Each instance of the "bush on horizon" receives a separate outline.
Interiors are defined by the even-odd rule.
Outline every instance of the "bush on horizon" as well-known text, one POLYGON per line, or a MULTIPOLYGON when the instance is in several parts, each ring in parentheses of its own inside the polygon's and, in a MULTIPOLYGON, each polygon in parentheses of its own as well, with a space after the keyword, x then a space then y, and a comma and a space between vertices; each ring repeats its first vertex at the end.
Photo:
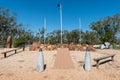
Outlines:
POLYGON ((14 44, 13 44, 16 49, 16 47, 20 47, 24 46, 27 41, 26 40, 24 37, 19 37, 21 38, 18 38, 14 40, 14 44))
POLYGON ((120 49, 120 45, 113 45, 113 49, 120 49))

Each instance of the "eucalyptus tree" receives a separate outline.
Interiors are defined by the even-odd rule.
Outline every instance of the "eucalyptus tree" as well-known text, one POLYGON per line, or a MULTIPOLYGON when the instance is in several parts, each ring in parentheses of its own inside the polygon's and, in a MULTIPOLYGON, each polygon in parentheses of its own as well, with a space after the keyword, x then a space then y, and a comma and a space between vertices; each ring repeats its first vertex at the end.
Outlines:
POLYGON ((46 41, 47 39, 47 43, 54 44, 59 44, 60 42, 60 32, 62 31, 58 30, 55 30, 47 34, 46 41))
POLYGON ((25 30, 24 33, 24 37, 27 43, 28 44, 32 44, 34 41, 35 36, 34 38, 34 32, 32 30, 28 29, 29 30, 25 30))
POLYGON ((80 34, 79 30, 72 30, 71 32, 67 33, 67 36, 66 36, 68 43, 72 43, 71 42, 78 44, 79 42, 80 34))
POLYGON ((97 36, 101 41, 103 44, 106 40, 107 41, 112 43, 115 42, 116 38, 116 34, 120 31, 120 14, 117 14, 112 17, 108 16, 103 19, 100 20, 96 22, 92 22, 90 26, 92 30, 96 32, 97 34, 97 36))
POLYGON ((45 28, 43 27, 40 29, 39 30, 36 35, 36 37, 42 42, 40 43, 44 43, 45 35, 44 37, 45 33, 45 28))
POLYGON ((87 32, 83 32, 82 35, 82 42, 81 40, 82 44, 93 44, 91 45, 96 44, 100 44, 101 43, 99 39, 100 38, 97 38, 96 32, 90 31, 85 31, 87 32))
POLYGON ((8 9, 3 8, 5 7, 0 7, 0 33, 1 39, 0 37, 1 41, 2 42, 3 42, 5 46, 6 39, 8 35, 12 36, 13 32, 12 32, 14 27, 17 26, 16 18, 16 14, 14 12, 11 16, 10 10, 8 9))
POLYGON ((47 43, 54 44, 58 43, 56 41, 55 32, 54 34, 55 31, 52 32, 48 33, 47 34, 47 38, 46 39, 47 43))
POLYGON ((56 42, 56 43, 60 43, 61 39, 61 30, 56 30, 54 31, 53 31, 56 42))
POLYGON ((63 30, 63 34, 62 38, 63 36, 62 40, 63 38, 63 43, 67 44, 68 43, 67 34, 70 33, 66 30, 63 30))
POLYGON ((116 40, 116 44, 119 45, 120 45, 120 38, 117 38, 116 40))

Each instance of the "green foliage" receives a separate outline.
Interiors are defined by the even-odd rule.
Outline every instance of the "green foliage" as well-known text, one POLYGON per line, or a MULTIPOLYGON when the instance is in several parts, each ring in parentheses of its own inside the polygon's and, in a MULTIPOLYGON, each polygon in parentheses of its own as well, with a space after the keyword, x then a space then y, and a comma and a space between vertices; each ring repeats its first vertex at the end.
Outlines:
POLYGON ((24 37, 21 37, 14 40, 14 47, 19 47, 24 46, 27 41, 26 40, 24 37))
POLYGON ((79 30, 72 30, 71 32, 67 33, 66 37, 68 42, 69 43, 74 42, 72 43, 78 44, 79 42, 80 35, 79 30))
POLYGON ((60 38, 61 36, 60 35, 61 31, 59 30, 54 30, 54 31, 47 34, 47 38, 46 39, 47 43, 54 44, 60 43, 60 38))
POLYGON ((22 25, 18 25, 16 21, 16 14, 15 13, 11 14, 10 10, 0 6, 0 42, 4 43, 3 46, 5 46, 7 37, 9 35, 11 35, 14 41, 14 38, 19 37, 20 33, 19 35, 20 28, 18 28, 22 25))
POLYGON ((109 17, 109 16, 96 22, 91 23, 91 29, 97 33, 97 37, 99 38, 102 43, 107 42, 105 41, 112 43, 114 43, 116 40, 116 35, 119 31, 120 33, 120 14, 116 14, 115 16, 111 17, 109 17))
MULTIPOLYGON (((62 33, 62 40, 64 44, 67 44, 72 42, 76 44, 80 43, 79 42, 80 35, 79 30, 73 30, 69 32, 66 30, 65 29, 62 33)), ((46 39, 46 43, 55 44, 60 44, 61 40, 61 31, 59 30, 55 30, 55 31, 48 33, 46 39)))
POLYGON ((113 49, 120 49, 120 45, 113 45, 113 49))
POLYGON ((4 43, 5 46, 5 41, 7 37, 7 36, 12 34, 11 29, 12 31, 12 27, 16 25, 15 22, 16 24, 15 15, 10 15, 9 9, 6 9, 0 6, 0 41, 4 43))
POLYGON ((68 44, 67 34, 70 33, 66 30, 64 30, 63 33, 62 39, 63 37, 63 42, 64 44, 68 44))
POLYGON ((95 32, 85 31, 87 32, 83 32, 82 37, 82 43, 85 44, 100 44, 101 43, 99 39, 98 37, 97 39, 97 36, 95 32))

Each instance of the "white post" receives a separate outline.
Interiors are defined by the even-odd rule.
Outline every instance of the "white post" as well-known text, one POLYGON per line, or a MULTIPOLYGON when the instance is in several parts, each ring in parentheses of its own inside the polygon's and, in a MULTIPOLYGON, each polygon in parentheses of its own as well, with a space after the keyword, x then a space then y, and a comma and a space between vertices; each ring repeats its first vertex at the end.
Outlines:
POLYGON ((44 45, 45 43, 45 39, 46 27, 46 18, 44 18, 44 45))
POLYGON ((59 4, 58 5, 60 9, 60 21, 61 33, 61 45, 62 43, 62 6, 63 5, 59 4))
POLYGON ((79 17, 79 26, 80 36, 79 40, 81 45, 81 19, 79 17))

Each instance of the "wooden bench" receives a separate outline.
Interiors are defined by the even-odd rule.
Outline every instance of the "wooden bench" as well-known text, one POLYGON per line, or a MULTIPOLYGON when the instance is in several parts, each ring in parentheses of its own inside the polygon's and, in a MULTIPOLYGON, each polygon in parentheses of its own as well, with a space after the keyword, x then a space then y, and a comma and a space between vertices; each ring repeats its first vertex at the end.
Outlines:
POLYGON ((108 54, 101 57, 95 58, 94 57, 94 61, 96 61, 96 66, 98 69, 99 65, 99 61, 107 58, 111 57, 112 61, 114 61, 114 59, 113 59, 115 55, 116 54, 108 54))
MULTIPOLYGON (((3 54, 4 54, 4 58, 8 57, 7 56, 7 53, 14 51, 15 51, 15 54, 18 52, 16 51, 22 48, 17 48, 15 49, 10 50, 0 53, 3 54)), ((23 47, 23 52, 25 49, 25 47, 23 47)))

